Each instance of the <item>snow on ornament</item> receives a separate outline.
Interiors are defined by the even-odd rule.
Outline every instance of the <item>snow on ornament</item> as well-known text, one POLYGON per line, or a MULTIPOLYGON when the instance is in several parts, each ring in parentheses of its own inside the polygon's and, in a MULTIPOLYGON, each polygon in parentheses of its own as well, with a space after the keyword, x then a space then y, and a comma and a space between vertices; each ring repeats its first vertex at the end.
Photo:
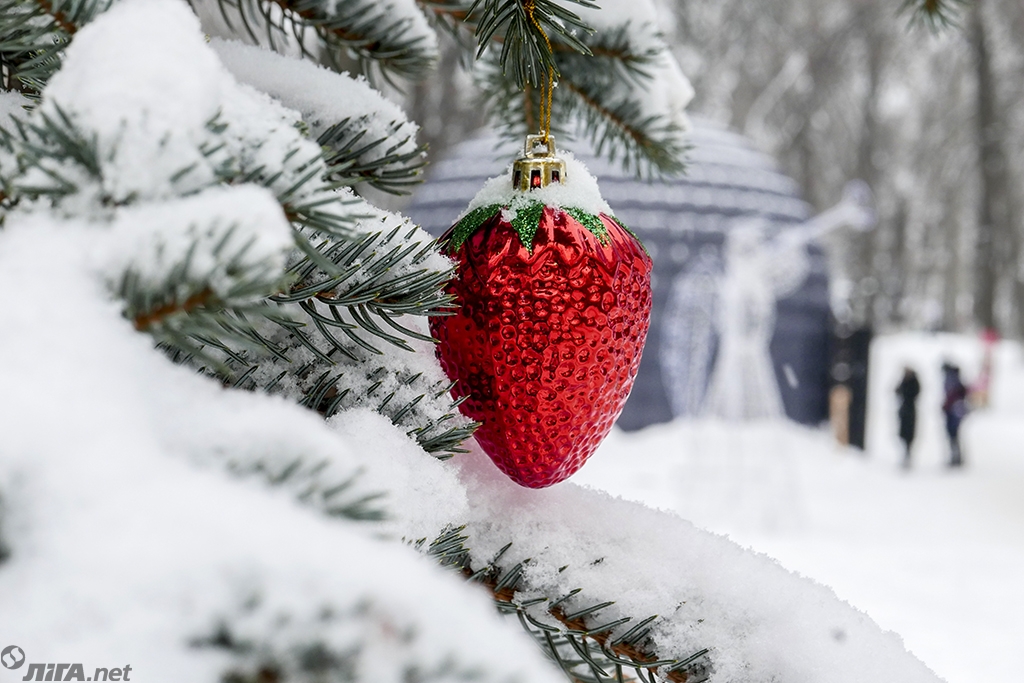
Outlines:
POLYGON ((503 472, 519 485, 539 489, 560 482, 575 473, 595 451, 622 410, 638 369, 650 319, 652 262, 639 240, 615 219, 585 167, 571 156, 557 157, 551 135, 529 135, 523 155, 513 163, 511 184, 507 175, 489 180, 462 216, 441 238, 445 250, 456 262, 456 275, 447 288, 459 307, 431 321, 431 332, 438 341, 437 354, 465 414, 480 423, 475 439, 503 472))

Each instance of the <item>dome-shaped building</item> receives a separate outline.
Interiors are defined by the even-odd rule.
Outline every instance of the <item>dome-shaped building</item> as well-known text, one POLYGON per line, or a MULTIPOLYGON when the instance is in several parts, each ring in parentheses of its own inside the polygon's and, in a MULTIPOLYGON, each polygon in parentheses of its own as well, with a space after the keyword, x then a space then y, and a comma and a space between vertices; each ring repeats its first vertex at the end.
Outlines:
MULTIPOLYGON (((742 281, 751 266, 728 260, 737 249, 727 247, 731 235, 749 235, 755 225, 762 270, 771 269, 782 283, 774 307, 774 330, 768 327, 770 362, 765 355, 763 373, 769 383, 773 374, 779 411, 800 422, 816 424, 827 417, 829 320, 827 260, 818 246, 797 241, 797 250, 767 250, 761 246, 782 242, 809 218, 809 207, 801 200, 796 182, 779 172, 772 158, 756 151, 744 137, 707 123, 695 122, 689 138, 691 145, 687 173, 680 178, 653 182, 641 181, 604 159, 595 157, 585 143, 558 142, 584 162, 599 181, 602 193, 619 219, 642 239, 654 260, 652 323, 636 383, 617 425, 628 430, 704 412, 721 392, 715 368, 728 354, 729 344, 723 352, 722 307, 729 298, 727 272, 742 281)), ((431 233, 440 236, 455 220, 487 179, 503 172, 519 150, 490 136, 464 141, 430 169, 427 182, 418 189, 405 213, 431 233)), ((733 375, 750 376, 750 369, 737 366, 733 375)))

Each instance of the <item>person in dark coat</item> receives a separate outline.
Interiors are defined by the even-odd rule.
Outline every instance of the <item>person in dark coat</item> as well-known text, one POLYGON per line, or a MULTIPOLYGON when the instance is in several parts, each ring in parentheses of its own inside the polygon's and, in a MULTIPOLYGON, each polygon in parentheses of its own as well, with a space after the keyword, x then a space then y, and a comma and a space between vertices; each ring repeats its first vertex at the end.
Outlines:
POLYGON ((895 390, 900 402, 898 410, 899 428, 899 436, 905 445, 903 468, 909 468, 911 464, 911 447, 916 433, 916 401, 920 391, 920 385, 917 374, 910 368, 906 366, 901 382, 895 390))
POLYGON ((963 419, 969 411, 967 400, 967 390, 960 377, 960 368, 949 363, 944 363, 942 367, 944 378, 944 402, 942 407, 946 420, 946 428, 950 441, 951 454, 949 463, 949 467, 956 468, 963 466, 963 458, 959 438, 959 431, 963 419))

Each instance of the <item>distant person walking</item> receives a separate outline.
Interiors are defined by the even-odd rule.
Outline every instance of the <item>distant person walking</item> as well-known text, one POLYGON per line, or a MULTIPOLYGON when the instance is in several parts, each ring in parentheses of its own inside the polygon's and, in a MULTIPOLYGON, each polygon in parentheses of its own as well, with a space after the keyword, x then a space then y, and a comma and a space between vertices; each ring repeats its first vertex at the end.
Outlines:
POLYGON ((949 467, 956 468, 963 466, 963 460, 959 437, 959 432, 962 421, 969 411, 967 400, 967 390, 960 377, 960 368, 949 363, 944 363, 942 367, 944 378, 944 400, 942 408, 945 415, 947 433, 949 437, 951 453, 949 467))
POLYGON ((902 466, 909 469, 911 465, 911 449, 916 430, 916 401, 921 389, 917 374, 910 368, 906 366, 901 382, 895 390, 900 402, 898 410, 899 428, 899 437, 906 444, 902 466))

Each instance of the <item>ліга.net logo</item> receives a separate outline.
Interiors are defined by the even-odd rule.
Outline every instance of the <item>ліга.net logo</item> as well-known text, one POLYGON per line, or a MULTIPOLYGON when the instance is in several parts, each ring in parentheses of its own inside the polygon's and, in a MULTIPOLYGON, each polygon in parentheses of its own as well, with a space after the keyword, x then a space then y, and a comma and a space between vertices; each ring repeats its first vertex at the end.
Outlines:
MULTIPOLYGON (((130 675, 132 670, 130 664, 122 667, 96 667, 92 675, 86 675, 84 665, 80 663, 30 663, 22 681, 125 681, 131 683, 130 675)), ((18 669, 24 665, 27 659, 24 650, 16 645, 9 645, 0 651, 0 663, 5 668, 11 670, 18 669)))

